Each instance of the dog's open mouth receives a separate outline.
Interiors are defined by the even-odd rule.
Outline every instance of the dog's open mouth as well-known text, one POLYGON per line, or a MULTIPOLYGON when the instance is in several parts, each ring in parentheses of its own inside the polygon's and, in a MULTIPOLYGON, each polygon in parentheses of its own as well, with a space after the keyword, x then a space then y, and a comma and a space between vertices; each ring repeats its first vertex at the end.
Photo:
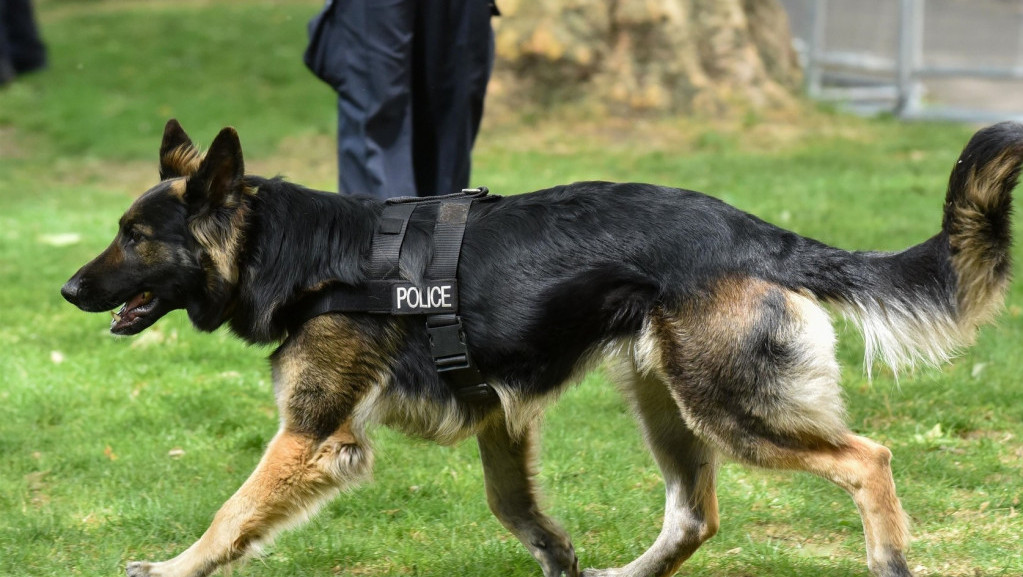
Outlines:
POLYGON ((120 335, 128 335, 135 334, 148 327, 162 315, 156 313, 160 300, 149 291, 145 291, 129 300, 116 312, 111 311, 112 319, 110 329, 112 333, 120 335))

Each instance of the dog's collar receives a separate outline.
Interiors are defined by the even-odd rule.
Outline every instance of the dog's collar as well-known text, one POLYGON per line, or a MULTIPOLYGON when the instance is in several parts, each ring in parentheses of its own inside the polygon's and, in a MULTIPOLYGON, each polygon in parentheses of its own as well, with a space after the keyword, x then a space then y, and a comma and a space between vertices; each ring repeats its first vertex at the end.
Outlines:
POLYGON ((467 349, 468 338, 459 315, 457 269, 465 226, 473 202, 500 198, 488 195, 488 188, 482 187, 439 197, 405 197, 389 199, 386 203, 373 238, 370 272, 371 279, 359 286, 338 285, 323 289, 305 297, 288 311, 289 325, 292 331, 316 316, 337 312, 358 312, 375 314, 424 316, 435 366, 441 378, 460 399, 477 403, 491 402, 497 399, 495 390, 485 382, 467 349), (426 205, 438 205, 432 238, 433 256, 426 268, 421 284, 411 283, 400 275, 399 261, 409 221, 417 208, 426 205))

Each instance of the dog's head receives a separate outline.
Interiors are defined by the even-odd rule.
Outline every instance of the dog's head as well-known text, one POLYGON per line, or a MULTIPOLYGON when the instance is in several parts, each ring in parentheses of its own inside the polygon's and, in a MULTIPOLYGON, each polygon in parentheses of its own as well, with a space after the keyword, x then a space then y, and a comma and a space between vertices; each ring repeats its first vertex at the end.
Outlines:
POLYGON ((243 185, 244 166, 238 134, 231 128, 225 128, 217 136, 206 154, 201 155, 177 121, 171 119, 166 126, 160 151, 160 183, 142 194, 121 217, 117 235, 106 249, 72 276, 60 291, 64 298, 84 311, 99 312, 121 307, 113 316, 110 329, 114 334, 129 335, 143 331, 171 310, 186 309, 192 322, 201 330, 213 330, 225 321, 231 310, 238 275, 237 258, 245 225, 244 195, 253 193, 243 185))

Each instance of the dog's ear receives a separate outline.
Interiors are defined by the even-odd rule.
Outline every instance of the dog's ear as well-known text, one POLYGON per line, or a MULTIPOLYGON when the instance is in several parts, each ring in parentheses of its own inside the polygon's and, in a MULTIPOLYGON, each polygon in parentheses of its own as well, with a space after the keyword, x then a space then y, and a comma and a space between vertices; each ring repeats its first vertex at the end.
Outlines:
POLYGON ((227 205, 240 194, 242 187, 242 178, 244 174, 244 165, 240 141, 236 130, 229 127, 223 129, 215 138, 210 148, 194 173, 189 179, 186 190, 186 201, 191 204, 209 207, 219 207, 227 205))
POLYGON ((198 168, 201 160, 201 155, 178 121, 171 118, 166 124, 160 151, 160 180, 193 175, 198 168))

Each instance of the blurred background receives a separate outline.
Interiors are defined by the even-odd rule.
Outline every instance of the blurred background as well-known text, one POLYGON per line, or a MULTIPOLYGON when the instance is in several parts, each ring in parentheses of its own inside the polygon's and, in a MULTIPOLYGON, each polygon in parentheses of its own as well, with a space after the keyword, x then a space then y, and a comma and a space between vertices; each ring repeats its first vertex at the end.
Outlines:
POLYGON ((794 42, 806 75, 807 90, 812 97, 842 102, 861 114, 890 110, 907 119, 927 118, 981 122, 1020 116, 1023 106, 1023 16, 1020 3, 1013 0, 915 0, 846 2, 822 0, 785 0, 781 1, 790 17, 794 42))
MULTIPOLYGON (((39 0, 32 5, 47 57, 45 67, 5 76, 0 96, 0 575, 120 575, 127 560, 167 558, 188 546, 254 466, 278 424, 264 347, 247 347, 224 330, 198 334, 178 311, 134 339, 113 338, 105 315, 82 314, 60 298, 59 288, 74 271, 106 246, 130 201, 158 181, 157 155, 164 122, 175 116, 201 147, 228 124, 239 130, 249 172, 336 191, 336 94, 302 65, 308 22, 324 5, 320 0, 39 0)), ((1023 0, 497 0, 503 15, 493 20, 497 55, 473 160, 472 182, 507 196, 583 179, 651 182, 703 191, 780 226, 848 249, 901 250, 938 232, 949 171, 970 135, 982 124, 1023 115, 1019 77, 1023 0)), ((860 335, 836 318, 850 427, 892 448, 896 481, 915 528, 910 565, 919 577, 1023 576, 1023 391, 1019 351, 1023 345, 1023 289, 1016 282, 1001 319, 950 366, 866 378, 860 335)), ((475 444, 443 449, 378 430, 376 483, 338 498, 305 527, 288 533, 238 575, 537 575, 537 565, 487 511, 475 444)), ((547 414, 540 479, 550 511, 570 530, 584 566, 621 566, 647 548, 660 528, 664 486, 621 399, 598 368, 547 414)), ((858 577, 866 574, 860 519, 848 496, 814 478, 727 465, 719 473, 722 530, 681 569, 686 575, 858 577)))

